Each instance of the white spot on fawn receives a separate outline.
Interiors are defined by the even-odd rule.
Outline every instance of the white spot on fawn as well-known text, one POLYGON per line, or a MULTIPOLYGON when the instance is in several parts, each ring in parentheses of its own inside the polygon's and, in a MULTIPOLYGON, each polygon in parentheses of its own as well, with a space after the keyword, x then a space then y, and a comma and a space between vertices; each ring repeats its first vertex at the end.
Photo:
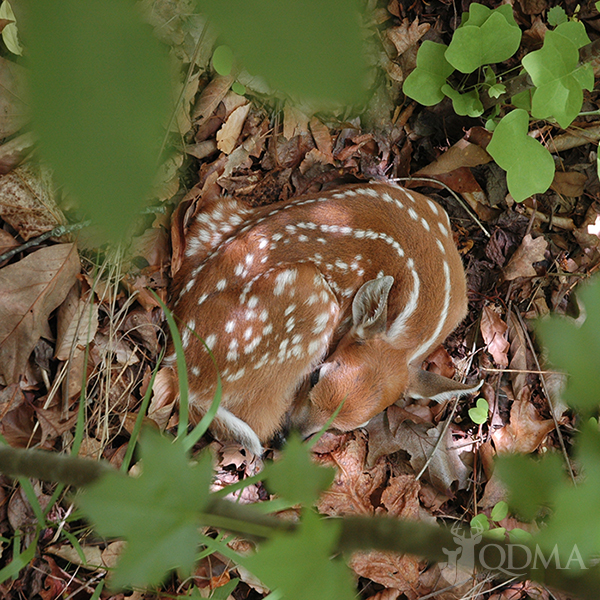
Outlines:
POLYGON ((271 324, 269 324, 265 326, 262 331, 263 336, 269 335, 273 330, 273 325, 271 324))
POLYGON ((329 313, 322 313, 316 316, 314 320, 315 325, 312 331, 313 334, 317 335, 323 332, 327 326, 330 317, 329 313))
POLYGON ((293 312, 296 308, 296 306, 295 304, 291 304, 285 309, 284 314, 286 316, 287 316, 293 312))
POLYGON ((440 221, 438 224, 440 230, 444 236, 448 236, 448 230, 440 221))
POLYGON ((262 322, 266 322, 268 318, 268 311, 265 309, 263 309, 259 315, 258 317, 262 322))
POLYGON ((276 276, 275 280, 276 284, 273 291, 274 295, 281 295, 286 285, 292 284, 295 280, 298 274, 297 270, 293 269, 287 269, 276 276))
POLYGON ((217 337, 215 334, 211 334, 205 338, 205 343, 208 347, 208 348, 212 350, 213 349, 216 342, 217 337))
POLYGON ((258 304, 259 300, 258 296, 251 296, 248 301, 247 304, 249 308, 255 308, 258 304))
POLYGON ((235 321, 231 320, 225 324, 225 330, 227 333, 231 333, 234 331, 235 325, 235 321))
POLYGON ((249 340, 251 338, 252 334, 252 327, 248 327, 245 331, 243 335, 243 336, 245 340, 249 340))
POLYGON ((227 284, 227 280, 225 279, 221 279, 215 286, 218 291, 223 291, 225 288, 227 284))

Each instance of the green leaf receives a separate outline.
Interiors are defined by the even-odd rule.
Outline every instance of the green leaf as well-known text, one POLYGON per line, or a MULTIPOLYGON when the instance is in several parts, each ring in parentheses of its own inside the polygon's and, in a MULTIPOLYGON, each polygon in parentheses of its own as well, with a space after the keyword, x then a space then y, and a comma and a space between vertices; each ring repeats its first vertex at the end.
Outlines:
POLYGON ((508 514, 508 504, 504 501, 499 501, 493 508, 491 512, 491 520, 498 522, 504 519, 508 514))
POLYGON ((470 524, 471 529, 477 530, 480 529, 487 532, 490 528, 490 523, 488 518, 485 514, 481 513, 471 519, 470 524))
POLYGON ((600 279, 595 278, 592 284, 578 288, 578 296, 586 311, 585 321, 578 325, 568 318, 555 316, 549 319, 536 322, 536 329, 541 335, 543 343, 547 347, 550 362, 568 373, 570 377, 564 396, 570 404, 585 414, 595 412, 600 404, 600 395, 596 386, 592 382, 597 381, 597 375, 600 371, 600 338, 598 334, 600 330, 600 279))
POLYGON ((524 57, 522 63, 536 87, 532 101, 532 115, 538 119, 554 118, 562 128, 567 128, 580 111, 583 101, 583 89, 592 90, 594 81, 593 72, 589 64, 579 67, 579 48, 590 42, 582 23, 571 21, 560 25, 553 31, 546 32, 543 48, 530 53, 524 57))
POLYGON ((279 0, 264 0, 250 3, 245 0, 199 0, 199 10, 210 19, 241 64, 253 74, 262 76, 274 89, 317 102, 354 103, 362 99, 366 91, 366 64, 360 25, 360 17, 356 0, 341 3, 337 0, 287 0, 284 8, 279 0))
POLYGON ((275 493, 292 502, 309 506, 316 501, 320 493, 331 485, 335 476, 335 469, 320 466, 314 463, 309 450, 297 434, 292 434, 288 440, 283 450, 280 460, 269 464, 264 471, 264 476, 268 483, 268 488, 275 493))
POLYGON ((506 90, 506 86, 503 84, 495 84, 488 89, 488 95, 492 98, 497 98, 503 94, 506 90))
POLYGON ((473 422, 480 425, 485 423, 488 417, 489 405, 487 401, 483 398, 479 398, 476 403, 476 407, 470 408, 468 412, 470 417, 473 422))
POLYGON ((279 590, 285 600, 354 600, 355 592, 349 570, 343 562, 332 558, 341 531, 341 523, 324 519, 310 511, 304 511, 302 523, 297 532, 279 535, 272 540, 261 545, 260 551, 252 556, 242 559, 242 564, 261 580, 270 590, 279 590))
POLYGON ((506 115, 496 127, 492 139, 487 148, 488 153, 493 157, 497 164, 507 172, 507 182, 509 191, 516 201, 520 202, 536 193, 543 193, 548 189, 553 180, 555 168, 552 156, 538 141, 528 136, 528 116, 525 110, 516 109, 506 115))
POLYGON ((515 108, 519 108, 529 112, 531 111, 531 107, 533 90, 527 90, 524 91, 517 94, 511 98, 511 103, 515 108))
POLYGON ((505 540, 506 529, 503 527, 496 527, 487 531, 483 534, 486 538, 498 540, 505 540))
POLYGON ((214 49, 212 59, 213 67, 218 74, 224 76, 229 75, 233 67, 234 57, 232 49, 225 45, 221 45, 214 49))
POLYGON ((474 117, 475 118, 483 114, 484 110, 477 91, 473 90, 462 94, 455 90, 450 85, 444 84, 441 89, 444 94, 450 98, 451 98, 454 110, 458 115, 474 117))
POLYGON ((134 3, 121 0, 93 0, 85 2, 78 0, 36 0, 35 10, 27 11, 22 28, 27 35, 30 73, 30 85, 34 123, 44 157, 52 165, 56 177, 78 200, 105 234, 113 239, 121 238, 148 199, 157 170, 159 154, 170 104, 170 76, 166 49, 154 38, 150 27, 143 23, 134 3))
POLYGON ((529 521, 536 517, 541 508, 551 506, 557 489, 566 482, 562 460, 557 454, 547 454, 540 460, 534 460, 521 455, 504 455, 497 458, 496 465, 500 478, 509 489, 509 505, 522 518, 529 521))
POLYGON ((15 15, 8 0, 5 0, 0 7, 0 19, 5 19, 14 22, 6 24, 2 32, 2 38, 8 50, 15 55, 22 55, 22 50, 23 50, 18 38, 18 33, 15 15))
POLYGON ((546 526, 534 539, 542 547, 550 551, 557 545, 562 565, 571 560, 570 568, 579 566, 578 555, 586 560, 600 552, 600 513, 598 509, 598 499, 600 495, 600 471, 597 466, 600 462, 600 433, 587 422, 578 437, 578 457, 584 471, 585 477, 583 482, 578 482, 578 486, 564 485, 557 489, 554 504, 554 511, 546 526))
POLYGON ((191 570, 200 540, 199 515, 207 503, 209 486, 213 473, 210 453, 204 453, 198 465, 190 466, 188 456, 179 442, 174 442, 152 430, 145 430, 141 438, 142 474, 136 478, 126 476, 118 472, 108 474, 86 489, 77 499, 77 504, 101 535, 123 537, 128 543, 115 572, 113 586, 147 586, 159 584, 170 569, 179 568, 186 572, 191 570))
POLYGON ((233 82, 231 90, 240 95, 245 95, 246 91, 246 90, 245 86, 238 82, 233 82))
POLYGON ((432 106, 444 99, 444 93, 440 90, 446 83, 446 79, 455 69, 447 62, 444 56, 447 46, 426 40, 421 46, 417 55, 417 66, 406 79, 403 85, 403 93, 425 106, 432 106))
POLYGON ((552 26, 556 26, 567 21, 567 17, 566 13, 562 7, 558 6, 554 6, 548 10, 547 16, 548 24, 552 26))
POLYGON ((508 532, 510 544, 528 544, 532 538, 532 534, 520 528, 515 528, 508 532))
POLYGON ((470 7, 468 19, 455 32, 451 42, 445 54, 446 60, 455 68, 463 73, 471 73, 483 65, 503 62, 512 56, 519 48, 522 32, 514 20, 511 7, 507 5, 493 10, 473 2, 470 7))

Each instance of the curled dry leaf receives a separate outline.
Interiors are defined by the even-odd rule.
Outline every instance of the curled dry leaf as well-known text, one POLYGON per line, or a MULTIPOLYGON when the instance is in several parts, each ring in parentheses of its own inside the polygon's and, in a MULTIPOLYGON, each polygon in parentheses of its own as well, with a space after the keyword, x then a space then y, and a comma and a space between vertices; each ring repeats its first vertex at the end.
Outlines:
POLYGON ((418 19, 409 24, 408 19, 404 19, 401 25, 396 27, 391 27, 386 30, 386 35, 397 51, 398 56, 402 55, 407 50, 416 44, 430 28, 428 23, 419 24, 418 19))
POLYGON ((525 386, 520 400, 515 400, 512 405, 509 424, 503 428, 493 432, 492 437, 498 452, 512 452, 528 454, 535 451, 555 426, 553 419, 542 419, 537 412, 536 408, 529 400, 529 390, 525 386))
POLYGON ((318 150, 326 159, 326 162, 333 163, 333 144, 331 134, 326 125, 321 122, 318 118, 312 117, 309 124, 312 135, 318 150))
POLYGON ((230 154, 234 149, 237 141, 241 133, 242 129, 250 108, 249 103, 235 109, 221 128, 217 133, 217 146, 224 154, 230 154))
POLYGON ((79 297, 79 287, 74 285, 58 311, 57 328, 57 339, 55 357, 59 360, 67 360, 71 354, 75 355, 78 351, 82 351, 93 338, 98 328, 98 305, 87 302, 79 297))
POLYGON ((498 366, 506 368, 508 365, 508 350, 510 346, 508 342, 504 337, 508 327, 497 312, 490 306, 483 306, 480 328, 487 350, 492 356, 498 366))
POLYGON ((5 175, 0 177, 0 216, 14 228, 22 238, 26 240, 51 230, 55 227, 66 222, 54 199, 52 184, 49 174, 43 170, 39 171, 30 165, 24 165, 5 175))
POLYGON ((16 137, 5 143, 0 146, 0 174, 4 175, 10 172, 23 162, 29 158, 34 148, 36 137, 33 132, 27 132, 16 137))
POLYGON ((17 382, 31 353, 41 336, 51 337, 48 322, 49 314, 62 303, 73 285, 80 270, 80 264, 76 246, 72 244, 60 244, 41 249, 31 254, 17 263, 9 265, 0 270, 0 372, 8 383, 17 382))
POLYGON ((225 97, 234 81, 233 77, 229 75, 215 77, 204 89, 200 95, 195 105, 191 116, 195 119, 199 119, 198 126, 212 115, 220 103, 225 97))
POLYGON ((348 565, 360 576, 365 577, 388 588, 392 588, 401 592, 406 592, 415 588, 418 584, 421 566, 418 559, 412 556, 395 554, 390 552, 371 551, 369 552, 358 552, 352 555, 348 565))
POLYGON ((540 262, 544 260, 548 242, 541 236, 534 239, 530 234, 524 236, 521 244, 517 249, 503 270, 505 280, 512 280, 521 277, 533 277, 537 275, 532 263, 540 262))
POLYGON ((345 436, 345 442, 329 454, 321 457, 322 463, 338 467, 338 472, 331 488, 321 496, 318 506, 319 513, 335 516, 346 514, 374 514, 374 507, 371 500, 372 493, 385 481, 387 467, 382 460, 369 470, 365 470, 364 466, 367 452, 365 436, 359 432, 354 432, 345 436))

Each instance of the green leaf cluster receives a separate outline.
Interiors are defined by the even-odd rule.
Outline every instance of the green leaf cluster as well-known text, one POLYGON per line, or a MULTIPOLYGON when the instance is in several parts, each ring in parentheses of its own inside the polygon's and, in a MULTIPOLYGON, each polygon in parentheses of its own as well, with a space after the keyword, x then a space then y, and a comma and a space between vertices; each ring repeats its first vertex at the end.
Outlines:
POLYGON ((546 31, 543 47, 539 50, 530 53, 524 57, 522 63, 536 87, 533 95, 531 111, 533 116, 540 119, 554 118, 562 128, 567 128, 579 113, 583 102, 583 89, 592 90, 594 83, 593 69, 590 64, 579 65, 579 49, 590 42, 582 23, 575 21, 562 22, 554 31, 546 31))
MULTIPOLYGON (((507 60, 518 50, 521 39, 521 32, 514 18, 511 6, 506 4, 493 10, 480 4, 472 3, 448 46, 425 41, 417 54, 417 67, 405 80, 403 90, 406 95, 427 106, 435 105, 446 96, 451 99, 455 113, 463 116, 478 117, 484 113, 480 90, 486 89, 490 98, 499 98, 506 89, 489 65, 507 60), (455 70, 468 75, 479 69, 483 70, 478 83, 468 88, 463 80, 459 85, 449 78, 455 70)), ((563 129, 569 126, 581 110, 584 89, 592 90, 594 82, 593 70, 590 64, 579 65, 579 50, 590 41, 581 22, 569 20, 561 7, 555 7, 548 12, 549 23, 557 28, 546 32, 543 48, 526 55, 521 63, 535 85, 535 90, 527 90, 511 98, 513 106, 539 119, 554 118, 563 129)), ((497 163, 507 171, 508 188, 514 199, 519 202, 536 193, 543 193, 550 187, 555 169, 551 155, 541 144, 527 136, 528 122, 524 112, 513 111, 497 122, 500 107, 496 104, 487 117, 486 126, 495 133, 488 150, 497 163)))

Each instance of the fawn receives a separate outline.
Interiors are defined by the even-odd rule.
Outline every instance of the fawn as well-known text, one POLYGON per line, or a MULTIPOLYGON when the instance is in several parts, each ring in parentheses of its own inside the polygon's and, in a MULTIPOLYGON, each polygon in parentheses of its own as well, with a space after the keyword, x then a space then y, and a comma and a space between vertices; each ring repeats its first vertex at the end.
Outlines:
MULTIPOLYGON (((479 386, 467 386, 419 369, 421 361, 462 321, 467 309, 465 275, 445 211, 431 199, 393 184, 374 183, 350 185, 254 209, 226 197, 202 207, 189 227, 185 257, 173 283, 173 312, 179 320, 182 342, 186 353, 192 417, 197 420, 211 405, 217 381, 216 369, 203 343, 211 349, 222 379, 222 401, 212 426, 215 435, 237 440, 256 455, 286 421, 306 436, 322 428, 341 402, 345 401, 331 427, 346 431, 359 427, 404 395, 441 400, 457 394, 473 393, 479 386)), ((174 365, 175 357, 171 349, 166 365, 174 365)))

